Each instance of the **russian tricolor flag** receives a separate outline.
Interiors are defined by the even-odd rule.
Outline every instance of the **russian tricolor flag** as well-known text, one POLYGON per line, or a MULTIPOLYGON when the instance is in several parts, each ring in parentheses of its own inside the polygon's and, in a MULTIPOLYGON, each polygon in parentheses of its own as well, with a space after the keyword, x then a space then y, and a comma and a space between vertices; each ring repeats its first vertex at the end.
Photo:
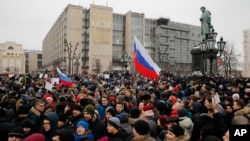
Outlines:
POLYGON ((152 59, 146 50, 139 41, 136 37, 135 35, 134 38, 134 54, 133 59, 135 67, 135 68, 139 73, 148 78, 158 78, 161 70, 158 66, 152 59))
POLYGON ((62 84, 69 87, 72 87, 73 83, 73 80, 72 82, 71 78, 68 77, 68 76, 61 72, 61 71, 57 66, 57 70, 58 76, 62 84))

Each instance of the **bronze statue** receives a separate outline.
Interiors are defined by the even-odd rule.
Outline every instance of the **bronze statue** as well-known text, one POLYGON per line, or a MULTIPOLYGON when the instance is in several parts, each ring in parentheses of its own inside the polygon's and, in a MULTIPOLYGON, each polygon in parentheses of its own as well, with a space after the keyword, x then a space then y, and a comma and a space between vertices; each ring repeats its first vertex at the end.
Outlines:
POLYGON ((202 11, 202 14, 200 18, 201 24, 201 34, 205 40, 206 38, 207 40, 207 34, 211 32, 211 29, 213 29, 213 26, 211 24, 211 13, 208 9, 207 11, 206 9, 204 6, 199 9, 202 11))

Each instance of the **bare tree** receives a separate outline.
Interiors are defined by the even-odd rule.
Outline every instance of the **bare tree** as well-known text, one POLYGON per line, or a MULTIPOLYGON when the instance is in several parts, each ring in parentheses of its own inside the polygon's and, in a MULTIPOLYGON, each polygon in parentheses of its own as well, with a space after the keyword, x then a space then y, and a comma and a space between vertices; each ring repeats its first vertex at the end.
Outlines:
POLYGON ((240 53, 236 53, 235 50, 234 44, 232 43, 228 43, 227 41, 227 43, 224 50, 222 54, 223 58, 223 64, 225 75, 226 76, 230 76, 232 72, 233 67, 238 64, 238 59, 241 55, 240 53))

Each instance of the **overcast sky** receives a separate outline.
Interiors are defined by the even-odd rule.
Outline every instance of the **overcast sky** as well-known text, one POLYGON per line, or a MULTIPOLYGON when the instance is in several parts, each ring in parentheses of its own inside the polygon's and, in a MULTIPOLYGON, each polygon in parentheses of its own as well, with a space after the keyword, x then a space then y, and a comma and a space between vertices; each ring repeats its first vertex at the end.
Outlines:
POLYGON ((42 50, 42 41, 65 7, 69 4, 80 5, 89 9, 90 4, 103 5, 107 5, 114 8, 112 12, 124 14, 130 10, 133 12, 144 13, 146 18, 151 18, 168 17, 173 21, 185 23, 193 25, 200 25, 199 19, 201 15, 200 7, 205 6, 212 14, 212 23, 217 33, 218 31, 217 41, 221 35, 227 41, 228 41, 235 46, 237 52, 242 53, 243 30, 250 29, 250 20, 249 16, 250 12, 250 0, 0 0, 0 42, 4 43, 7 41, 13 41, 19 44, 22 44, 24 49, 42 50))

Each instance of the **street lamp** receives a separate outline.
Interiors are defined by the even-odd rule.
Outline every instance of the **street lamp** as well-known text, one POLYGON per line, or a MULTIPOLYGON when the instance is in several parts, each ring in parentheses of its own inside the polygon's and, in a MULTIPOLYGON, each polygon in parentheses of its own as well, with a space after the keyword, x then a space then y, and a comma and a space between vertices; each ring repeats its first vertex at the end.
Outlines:
POLYGON ((120 62, 123 63, 123 64, 125 68, 125 72, 127 69, 129 61, 130 63, 131 61, 131 57, 125 52, 121 57, 120 62))
POLYGON ((212 69, 213 59, 216 58, 217 58, 217 54, 219 50, 220 55, 219 53, 220 57, 222 52, 223 52, 226 42, 224 42, 222 36, 220 40, 220 41, 217 42, 217 46, 218 48, 215 47, 217 34, 216 31, 215 33, 213 28, 212 32, 209 32, 206 37, 208 38, 204 39, 203 40, 200 44, 201 50, 201 51, 205 60, 205 66, 204 73, 206 70, 206 58, 209 58, 210 64, 210 76, 212 73, 212 69))
POLYGON ((70 75, 72 73, 71 70, 71 62, 72 62, 74 58, 73 58, 77 49, 78 44, 79 45, 78 41, 74 47, 74 50, 72 51, 73 46, 72 46, 71 42, 67 43, 69 42, 65 39, 64 42, 64 47, 65 45, 64 51, 64 55, 67 51, 68 59, 69 59, 68 63, 69 61, 68 66, 68 74, 70 75))

